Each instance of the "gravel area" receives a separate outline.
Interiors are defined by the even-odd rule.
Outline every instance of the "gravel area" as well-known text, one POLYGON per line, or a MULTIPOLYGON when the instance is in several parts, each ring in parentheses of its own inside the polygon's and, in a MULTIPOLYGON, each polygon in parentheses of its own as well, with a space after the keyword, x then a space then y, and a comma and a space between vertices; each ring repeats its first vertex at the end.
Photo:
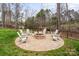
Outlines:
POLYGON ((44 39, 36 39, 34 36, 30 35, 27 40, 26 43, 21 43, 19 40, 19 38, 16 38, 15 42, 16 46, 20 47, 21 48, 26 50, 37 51, 43 51, 54 50, 59 48, 63 46, 64 44, 64 40, 59 37, 59 40, 55 41, 54 42, 51 36, 51 34, 46 34, 44 39))

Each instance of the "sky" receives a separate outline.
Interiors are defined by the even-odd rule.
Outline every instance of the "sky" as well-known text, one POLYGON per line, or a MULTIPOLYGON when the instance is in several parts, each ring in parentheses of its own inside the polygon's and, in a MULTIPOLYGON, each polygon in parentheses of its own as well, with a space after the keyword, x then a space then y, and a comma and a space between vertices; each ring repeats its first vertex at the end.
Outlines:
MULTIPOLYGON (((27 7, 27 6, 32 9, 36 9, 37 10, 43 8, 56 9, 56 4, 54 3, 28 3, 23 5, 26 7, 27 7)), ((79 8, 79 4, 71 3, 69 3, 68 6, 69 9, 73 9, 78 10, 79 8)))
MULTIPOLYGON (((42 8, 45 9, 51 9, 54 14, 56 11, 56 3, 24 3, 23 5, 23 9, 29 9, 30 11, 29 10, 30 13, 28 14, 32 13, 32 10, 35 10, 36 13, 35 14, 39 12, 41 8, 42 10, 42 8)), ((71 3, 68 4, 68 9, 71 9, 69 10, 73 9, 77 11, 79 10, 79 4, 71 3)))
POLYGON ((73 9, 77 11, 78 9, 79 11, 79 4, 69 3, 71 4, 67 4, 69 5, 69 9, 73 9))

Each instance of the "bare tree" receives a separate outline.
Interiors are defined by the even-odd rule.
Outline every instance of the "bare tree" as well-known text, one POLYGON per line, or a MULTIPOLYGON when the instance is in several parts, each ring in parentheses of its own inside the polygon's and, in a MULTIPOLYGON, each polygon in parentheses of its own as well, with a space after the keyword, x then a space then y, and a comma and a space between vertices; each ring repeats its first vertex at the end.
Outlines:
POLYGON ((19 23, 18 20, 19 22, 20 10, 20 5, 21 4, 17 3, 15 5, 15 19, 16 25, 16 29, 19 28, 19 23))
POLYGON ((6 8, 6 4, 4 3, 1 4, 2 10, 2 19, 3 27, 5 27, 5 20, 6 8))
POLYGON ((10 26, 11 24, 11 14, 12 10, 11 12, 11 6, 9 2, 7 5, 7 8, 5 18, 5 22, 6 26, 10 26))
POLYGON ((69 18, 68 8, 68 4, 66 2, 66 18, 67 22, 69 18))
POLYGON ((11 7, 10 3, 8 4, 9 10, 9 20, 11 24, 11 18, 12 14, 11 7))
POLYGON ((60 27, 60 3, 57 3, 57 19, 58 17, 57 24, 57 29, 61 28, 60 27))

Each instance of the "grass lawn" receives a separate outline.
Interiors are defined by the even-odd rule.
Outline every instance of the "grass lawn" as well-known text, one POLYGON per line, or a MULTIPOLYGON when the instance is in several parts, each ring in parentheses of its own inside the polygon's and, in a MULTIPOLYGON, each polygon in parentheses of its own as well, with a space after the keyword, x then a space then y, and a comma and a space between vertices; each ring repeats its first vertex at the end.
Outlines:
POLYGON ((64 38, 66 39, 64 39, 65 43, 64 46, 58 49, 45 52, 38 52, 28 51, 18 48, 15 44, 15 40, 17 36, 17 34, 15 30, 13 29, 0 29, 0 56, 9 56, 7 55, 12 56, 66 56, 75 55, 79 55, 79 41, 74 39, 75 40, 69 39, 64 38))

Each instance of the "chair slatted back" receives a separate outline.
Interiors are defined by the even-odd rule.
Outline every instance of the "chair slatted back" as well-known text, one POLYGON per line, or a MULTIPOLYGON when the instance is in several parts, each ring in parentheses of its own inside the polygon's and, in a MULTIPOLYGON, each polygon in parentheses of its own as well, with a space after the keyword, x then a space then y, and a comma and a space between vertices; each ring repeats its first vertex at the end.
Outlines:
POLYGON ((56 29, 56 32, 55 30, 54 34, 58 34, 58 29, 56 29))
POLYGON ((46 28, 44 28, 43 33, 44 35, 46 32, 46 28))
POLYGON ((22 35, 23 33, 23 31, 21 29, 19 30, 22 35))
POLYGON ((29 34, 30 34, 30 30, 28 29, 26 29, 26 33, 29 34))

